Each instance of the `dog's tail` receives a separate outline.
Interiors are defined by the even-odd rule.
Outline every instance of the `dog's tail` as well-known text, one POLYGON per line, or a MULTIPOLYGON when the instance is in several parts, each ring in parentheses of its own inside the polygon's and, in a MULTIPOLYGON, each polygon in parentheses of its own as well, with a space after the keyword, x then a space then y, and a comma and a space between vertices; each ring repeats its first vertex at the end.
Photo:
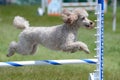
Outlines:
POLYGON ((13 19, 13 24, 16 28, 20 29, 24 29, 29 27, 29 21, 28 21, 22 17, 18 16, 15 16, 14 21, 13 19))

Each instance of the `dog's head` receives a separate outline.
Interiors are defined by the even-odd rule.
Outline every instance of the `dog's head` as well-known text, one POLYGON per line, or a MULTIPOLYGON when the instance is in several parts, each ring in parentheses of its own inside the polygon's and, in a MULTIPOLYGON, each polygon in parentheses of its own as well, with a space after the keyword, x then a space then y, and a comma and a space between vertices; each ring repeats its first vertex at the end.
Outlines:
POLYGON ((94 23, 90 20, 88 18, 88 14, 86 10, 82 9, 76 9, 72 11, 66 10, 67 9, 63 10, 62 15, 62 16, 64 23, 71 25, 73 24, 77 24, 79 26, 84 26, 89 29, 93 28, 94 27, 94 23))

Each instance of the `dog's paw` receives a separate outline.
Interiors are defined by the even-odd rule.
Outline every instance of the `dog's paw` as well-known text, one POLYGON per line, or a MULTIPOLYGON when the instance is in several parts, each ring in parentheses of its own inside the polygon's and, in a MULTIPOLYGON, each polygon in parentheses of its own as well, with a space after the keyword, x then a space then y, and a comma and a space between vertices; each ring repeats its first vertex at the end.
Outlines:
POLYGON ((6 55, 6 57, 10 57, 14 55, 14 53, 9 53, 6 55))
POLYGON ((6 57, 10 57, 12 55, 7 54, 6 57))
POLYGON ((89 49, 85 49, 84 52, 86 52, 88 55, 90 52, 90 50, 89 49))
POLYGON ((87 46, 87 45, 83 46, 81 48, 85 53, 89 54, 90 52, 90 51, 87 46))

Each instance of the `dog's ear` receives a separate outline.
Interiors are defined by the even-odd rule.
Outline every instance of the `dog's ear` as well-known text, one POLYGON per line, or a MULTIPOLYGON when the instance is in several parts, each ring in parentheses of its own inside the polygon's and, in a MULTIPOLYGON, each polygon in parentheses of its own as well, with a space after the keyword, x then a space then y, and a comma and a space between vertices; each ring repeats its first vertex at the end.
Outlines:
POLYGON ((70 11, 65 9, 64 9, 61 16, 62 16, 62 18, 64 22, 64 23, 71 24, 78 19, 78 16, 70 11))

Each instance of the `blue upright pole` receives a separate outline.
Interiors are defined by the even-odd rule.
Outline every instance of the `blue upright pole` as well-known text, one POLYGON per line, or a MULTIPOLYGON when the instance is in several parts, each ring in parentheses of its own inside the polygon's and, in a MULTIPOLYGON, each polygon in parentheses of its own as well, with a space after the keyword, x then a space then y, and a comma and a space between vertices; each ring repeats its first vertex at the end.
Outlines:
POLYGON ((101 33, 100 38, 101 38, 100 41, 101 39, 100 44, 101 48, 100 51, 99 55, 100 53, 99 60, 99 80, 103 80, 103 56, 104 52, 103 54, 104 49, 103 51, 104 47, 104 0, 98 0, 98 5, 101 5, 101 13, 100 11, 101 17, 101 22, 100 20, 101 24, 100 29, 100 35, 101 33))

